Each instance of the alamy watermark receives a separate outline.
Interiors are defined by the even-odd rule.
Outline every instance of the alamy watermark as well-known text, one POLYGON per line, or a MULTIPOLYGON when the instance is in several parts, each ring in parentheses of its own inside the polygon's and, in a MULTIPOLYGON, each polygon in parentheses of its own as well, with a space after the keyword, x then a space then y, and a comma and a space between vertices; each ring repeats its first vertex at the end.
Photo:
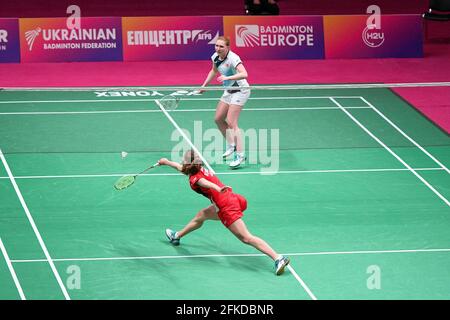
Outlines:
POLYGON ((75 265, 69 265, 71 266, 67 267, 66 272, 69 276, 67 278, 66 283, 67 289, 72 290, 78 289, 77 290, 81 289, 81 269, 79 266, 75 265))
POLYGON ((366 273, 370 275, 366 281, 366 285, 369 290, 380 290, 381 288, 381 268, 377 265, 371 265, 367 267, 366 272, 366 273))
POLYGON ((69 7, 68 5, 66 12, 67 14, 71 14, 72 15, 68 17, 66 21, 66 25, 69 30, 76 29, 81 29, 81 10, 79 6, 75 5, 70 5, 69 7))
MULTIPOLYGON (((261 166, 260 171, 264 174, 274 174, 279 170, 280 162, 280 134, 279 129, 262 129, 249 128, 245 129, 240 129, 238 133, 242 142, 242 150, 246 156, 246 164, 261 166)), ((202 121, 194 121, 194 129, 192 134, 186 129, 181 129, 187 138, 195 145, 198 150, 211 165, 218 164, 223 164, 227 162, 222 156, 225 151, 226 140, 218 128, 209 128, 204 130, 202 121)), ((172 149, 171 156, 172 161, 176 161, 181 162, 186 151, 191 149, 191 147, 178 130, 174 130, 170 138, 171 141, 176 143, 172 149)))
POLYGON ((381 21, 381 10, 379 6, 375 5, 372 5, 367 8, 366 13, 371 15, 367 18, 366 22, 366 26, 362 33, 362 38, 364 42, 368 47, 375 48, 380 47, 384 43, 385 39, 385 35, 382 30, 381 21))

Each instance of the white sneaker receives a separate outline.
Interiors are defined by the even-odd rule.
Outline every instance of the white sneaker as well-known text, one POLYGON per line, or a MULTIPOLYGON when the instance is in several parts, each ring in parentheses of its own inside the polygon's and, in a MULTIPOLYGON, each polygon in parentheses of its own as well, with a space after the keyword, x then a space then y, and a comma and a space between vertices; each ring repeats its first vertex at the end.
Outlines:
POLYGON ((238 167, 246 160, 246 156, 242 153, 237 153, 236 151, 233 161, 229 164, 230 168, 234 169, 238 167))
POLYGON ((284 271, 285 267, 289 264, 290 260, 288 257, 282 256, 281 258, 276 260, 275 263, 275 274, 277 275, 281 275, 284 271))
POLYGON ((177 232, 170 229, 166 229, 165 234, 166 232, 166 235, 169 240, 169 242, 175 246, 178 246, 180 243, 180 238, 178 236, 177 232))
POLYGON ((236 148, 236 147, 237 146, 233 145, 228 144, 227 147, 226 151, 223 153, 222 157, 225 158, 229 157, 231 155, 235 152, 236 148))

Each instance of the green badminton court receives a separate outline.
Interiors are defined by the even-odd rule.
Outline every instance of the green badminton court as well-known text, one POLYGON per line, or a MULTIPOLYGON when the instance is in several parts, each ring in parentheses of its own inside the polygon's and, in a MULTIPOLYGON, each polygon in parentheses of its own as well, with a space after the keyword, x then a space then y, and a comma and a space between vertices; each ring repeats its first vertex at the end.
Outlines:
POLYGON ((254 90, 241 115, 240 126, 246 133, 247 164, 239 169, 231 171, 212 146, 223 145, 217 140, 214 119, 215 107, 221 91, 209 91, 202 95, 192 95, 185 91, 178 91, 181 100, 177 110, 164 114, 155 103, 168 89, 123 88, 72 90, 0 90, 0 268, 0 299, 142 299, 237 300, 442 299, 450 299, 450 137, 388 88, 280 89, 254 90), (117 191, 112 186, 122 175, 139 173, 162 157, 172 158, 187 142, 181 132, 198 148, 222 181, 247 198, 249 206, 243 217, 250 231, 264 239, 277 251, 290 257, 290 266, 282 276, 274 276, 272 261, 251 247, 243 244, 217 221, 207 221, 202 228, 183 238, 179 247, 170 246, 164 232, 166 228, 180 229, 201 209, 208 205, 208 200, 191 191, 186 177, 166 167, 156 168, 143 175, 128 189, 117 191))

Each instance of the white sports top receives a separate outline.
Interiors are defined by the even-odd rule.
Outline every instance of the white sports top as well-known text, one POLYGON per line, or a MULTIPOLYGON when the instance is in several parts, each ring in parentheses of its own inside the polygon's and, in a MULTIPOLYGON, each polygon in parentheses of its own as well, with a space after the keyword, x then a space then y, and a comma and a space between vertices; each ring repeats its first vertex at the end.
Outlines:
MULTIPOLYGON (((216 53, 213 54, 211 58, 215 66, 218 70, 223 76, 229 76, 233 75, 237 73, 236 67, 242 62, 239 56, 230 50, 224 60, 220 60, 219 55, 216 53)), ((250 86, 246 79, 242 79, 240 80, 227 80, 223 81, 223 86, 228 87, 234 86, 245 87, 250 86)))

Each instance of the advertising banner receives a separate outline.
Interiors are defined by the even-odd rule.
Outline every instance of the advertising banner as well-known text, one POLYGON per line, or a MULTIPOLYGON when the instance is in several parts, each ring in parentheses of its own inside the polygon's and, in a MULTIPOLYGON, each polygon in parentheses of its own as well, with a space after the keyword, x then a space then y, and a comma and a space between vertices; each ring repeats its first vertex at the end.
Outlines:
POLYGON ((245 60, 256 59, 274 60, 279 59, 388 58, 416 58, 423 57, 423 40, 422 19, 420 15, 382 15, 378 6, 369 6, 367 15, 293 16, 231 16, 135 17, 80 17, 79 24, 70 24, 67 18, 42 18, 0 19, 0 62, 58 62, 81 61, 153 61, 176 60, 208 60, 214 52, 214 44, 220 35, 229 36, 231 48, 245 60))
POLYGON ((24 18, 19 21, 20 26, 21 62, 52 62, 75 61, 122 61, 122 41, 121 18, 111 17, 86 17, 81 19, 81 23, 80 28, 69 28, 66 18, 24 18))
POLYGON ((323 20, 321 16, 226 16, 224 19, 224 34, 230 37, 232 48, 244 59, 324 59, 324 53, 323 20))
POLYGON ((325 53, 325 58, 390 58, 423 57, 423 43, 422 20, 421 15, 380 15, 378 21, 364 15, 342 15, 338 16, 324 16, 324 27, 326 48, 325 53))
POLYGON ((0 62, 20 62, 20 52, 19 29, 19 19, 0 19, 0 62))
POLYGON ((168 60, 190 60, 209 59, 214 52, 214 47, 217 37, 223 34, 223 22, 222 17, 204 16, 197 17, 126 17, 122 18, 123 37, 123 55, 125 61, 168 60))

